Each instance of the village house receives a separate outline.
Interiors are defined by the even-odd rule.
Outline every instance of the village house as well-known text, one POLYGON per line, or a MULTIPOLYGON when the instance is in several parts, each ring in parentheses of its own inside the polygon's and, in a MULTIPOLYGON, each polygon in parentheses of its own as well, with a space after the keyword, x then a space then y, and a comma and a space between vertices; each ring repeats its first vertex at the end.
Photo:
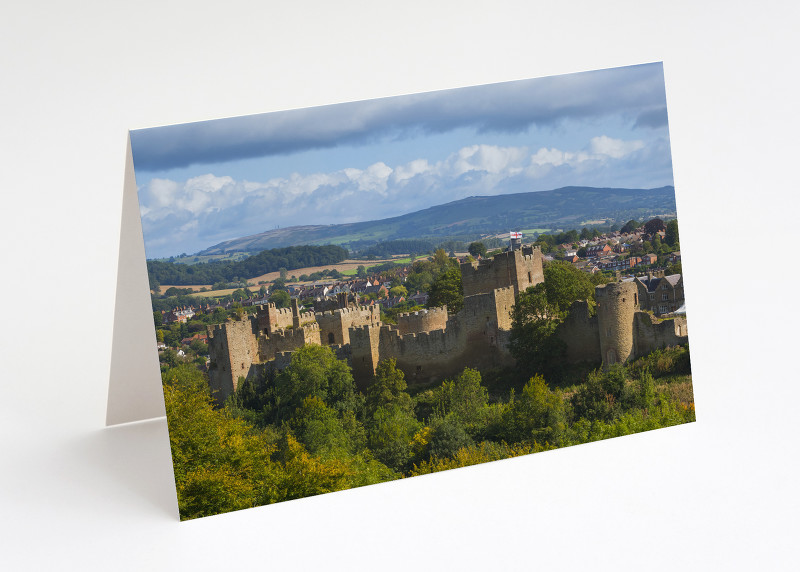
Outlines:
POLYGON ((642 264, 645 265, 651 265, 656 263, 657 261, 657 257, 655 254, 649 253, 651 254, 646 254, 642 256, 642 264))
POLYGON ((612 251, 611 247, 606 243, 601 244, 587 247, 587 250, 586 254, 587 258, 596 258, 604 255, 612 251))
POLYGON ((659 315, 675 312, 685 303, 682 275, 676 274, 665 277, 663 271, 649 272, 647 276, 634 278, 639 292, 640 307, 659 315))
POLYGON ((193 317, 195 314, 194 308, 190 307, 188 308, 184 308, 172 310, 163 314, 163 323, 185 322, 193 317))

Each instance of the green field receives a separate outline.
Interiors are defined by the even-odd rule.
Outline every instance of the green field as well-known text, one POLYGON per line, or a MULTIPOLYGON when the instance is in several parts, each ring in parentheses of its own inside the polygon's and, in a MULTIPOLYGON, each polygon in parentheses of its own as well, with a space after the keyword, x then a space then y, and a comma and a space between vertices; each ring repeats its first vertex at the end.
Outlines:
POLYGON ((547 228, 545 229, 524 229, 520 231, 521 233, 529 235, 534 234, 549 233, 552 229, 547 228))
MULTIPOLYGON (((191 265, 201 263, 207 263, 211 261, 227 261, 234 262, 242 260, 255 253, 243 252, 236 252, 236 253, 205 255, 176 256, 172 258, 173 262, 182 264, 191 265)), ((168 261, 171 259, 155 259, 162 261, 168 261)))

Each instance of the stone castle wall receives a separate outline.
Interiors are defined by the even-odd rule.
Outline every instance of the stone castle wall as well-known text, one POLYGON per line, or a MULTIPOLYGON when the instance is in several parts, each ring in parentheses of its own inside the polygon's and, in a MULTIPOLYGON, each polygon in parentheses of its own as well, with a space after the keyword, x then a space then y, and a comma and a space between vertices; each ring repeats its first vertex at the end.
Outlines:
POLYGON ((465 297, 477 294, 490 292, 495 289, 512 286, 516 294, 544 280, 541 249, 537 248, 525 247, 520 250, 509 251, 498 254, 492 258, 461 264, 463 291, 465 297))
MULTIPOLYGON (((394 358, 409 384, 436 382, 458 374, 464 367, 489 368, 514 364, 508 350, 511 326, 511 314, 518 292, 543 281, 541 250, 525 247, 517 251, 501 253, 490 260, 461 264, 464 299, 464 308, 457 315, 448 315, 446 306, 397 316, 397 326, 381 324, 379 306, 342 307, 332 311, 300 314, 294 299, 292 309, 278 309, 272 304, 258 307, 256 316, 209 328, 209 349, 211 357, 210 384, 220 403, 235 389, 239 376, 257 375, 269 362, 274 370, 288 366, 292 351, 309 344, 331 345, 341 358, 349 361, 357 383, 362 390, 370 384, 379 361, 394 358)), ((639 309, 638 290, 633 282, 607 284, 596 288, 597 312, 592 317, 587 301, 575 302, 565 320, 555 332, 567 345, 566 361, 610 364, 630 360, 660 348, 688 343, 685 317, 662 321, 639 309)))
POLYGON ((209 371, 209 379, 212 393, 220 404, 228 395, 236 390, 239 377, 247 377, 253 362, 258 361, 258 348, 256 340, 256 320, 249 317, 208 328, 208 335, 209 353, 211 364, 209 371))
POLYGON ((638 312, 635 317, 634 342, 636 357, 644 356, 656 350, 671 346, 688 344, 687 320, 684 316, 661 320, 646 312, 638 312))
POLYGON ((637 287, 631 282, 619 282, 598 286, 595 290, 595 295, 597 302, 597 313, 599 324, 599 337, 602 360, 605 365, 628 361, 634 357, 634 315, 638 310, 638 298, 637 287))
POLYGON ((378 325, 380 321, 380 309, 378 305, 349 308, 342 308, 336 310, 316 313, 313 318, 319 326, 320 334, 320 342, 325 345, 342 345, 350 343, 349 328, 367 325, 378 325))
POLYGON ((357 384, 362 390, 366 388, 373 376, 379 361, 380 326, 365 325, 363 326, 354 327, 349 331, 350 339, 351 365, 354 378, 357 384))
POLYGON ((320 328, 315 322, 302 327, 275 331, 269 336, 262 334, 258 337, 258 351, 259 361, 267 361, 274 358, 276 354, 283 352, 288 352, 310 344, 320 345, 320 328))
POLYGON ((601 361, 601 354, 598 317, 590 315, 589 303, 585 301, 575 301, 571 307, 568 316, 556 331, 556 335, 567 345, 567 361, 571 363, 578 363, 583 362, 596 363, 601 361))
MULTIPOLYGON (((285 308, 279 309, 273 304, 258 306, 256 312, 259 332, 264 333, 268 335, 275 331, 293 326, 293 313, 291 308, 285 308)), ((309 312, 303 312, 298 315, 301 324, 314 321, 315 317, 313 313, 309 312)))
POLYGON ((414 333, 444 329, 447 325, 448 318, 447 307, 443 306, 437 308, 425 309, 409 313, 401 313, 397 315, 397 329, 400 334, 414 333))
POLYGON ((398 325, 364 326, 350 330, 350 345, 354 378, 361 387, 368 385, 379 362, 388 359, 395 359, 398 368, 404 372, 408 384, 432 383, 454 375, 466 367, 485 368, 509 365, 513 362, 507 349, 510 324, 510 312, 514 302, 514 290, 510 286, 487 293, 466 297, 463 308, 457 315, 448 317, 445 308, 436 309, 427 325, 437 324, 440 328, 424 331, 407 331, 423 322, 403 323, 398 319, 398 325))

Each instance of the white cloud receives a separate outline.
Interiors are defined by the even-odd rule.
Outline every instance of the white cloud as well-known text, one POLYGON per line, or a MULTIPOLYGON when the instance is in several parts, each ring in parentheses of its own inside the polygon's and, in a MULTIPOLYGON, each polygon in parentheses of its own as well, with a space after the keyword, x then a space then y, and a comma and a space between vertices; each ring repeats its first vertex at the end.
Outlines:
POLYGON ((527 147, 501 147, 490 145, 474 145, 461 149, 447 159, 445 163, 456 177, 470 171, 483 171, 494 174, 511 171, 520 172, 523 160, 527 158, 527 147))
POLYGON ((592 154, 598 156, 606 156, 618 159, 627 155, 644 147, 644 142, 639 140, 630 141, 626 141, 615 139, 602 135, 591 139, 589 147, 592 154))
POLYGON ((671 165, 663 166, 664 148, 654 151, 640 140, 624 141, 602 135, 591 139, 583 149, 565 150, 544 147, 531 152, 525 147, 503 147, 491 145, 474 145, 458 149, 443 160, 432 164, 425 157, 392 167, 380 161, 362 169, 353 167, 326 173, 295 174, 262 182, 244 181, 208 174, 192 178, 182 183, 165 179, 152 179, 140 192, 142 218, 150 257, 197 251, 226 239, 250 235, 280 226, 303 224, 328 224, 385 218, 474 195, 488 195, 550 189, 568 185, 645 187, 671 184, 671 165), (656 170, 661 178, 655 180, 650 174, 656 170))

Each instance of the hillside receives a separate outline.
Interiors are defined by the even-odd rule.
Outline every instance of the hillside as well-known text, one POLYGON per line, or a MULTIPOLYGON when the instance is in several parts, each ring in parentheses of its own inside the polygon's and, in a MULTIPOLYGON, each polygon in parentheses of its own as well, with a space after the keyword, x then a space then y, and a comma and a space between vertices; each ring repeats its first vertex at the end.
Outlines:
POLYGON ((668 186, 655 189, 632 189, 577 187, 567 187, 555 190, 491 196, 476 196, 387 219, 344 224, 297 226, 277 229, 220 243, 197 254, 204 255, 222 254, 232 252, 252 252, 273 248, 304 244, 339 244, 352 250, 366 247, 383 240, 430 237, 442 239, 455 236, 477 238, 482 235, 525 229, 563 229, 580 228, 589 220, 611 220, 621 224, 632 218, 640 220, 649 216, 675 213, 674 187, 668 186))

